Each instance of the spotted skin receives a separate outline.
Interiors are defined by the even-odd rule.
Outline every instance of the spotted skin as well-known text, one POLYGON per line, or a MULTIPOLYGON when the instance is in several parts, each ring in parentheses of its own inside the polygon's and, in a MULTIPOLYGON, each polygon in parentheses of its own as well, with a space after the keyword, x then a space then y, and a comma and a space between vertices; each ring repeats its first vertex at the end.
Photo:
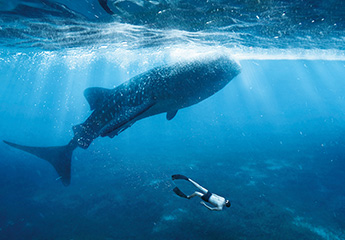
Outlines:
POLYGON ((167 120, 173 119, 179 109, 185 108, 200 102, 216 93, 224 87, 235 77, 240 73, 240 68, 238 64, 226 56, 213 56, 215 57, 201 59, 187 62, 180 62, 173 65, 166 65, 152 69, 132 78, 114 89, 96 88, 89 88, 84 91, 85 96, 90 105, 90 109, 94 112, 82 123, 73 127, 74 136, 67 145, 54 147, 32 147, 20 145, 6 141, 3 141, 12 147, 25 151, 48 161, 53 165, 60 177, 59 178, 65 186, 70 185, 71 163, 71 157, 75 148, 80 147, 84 149, 88 148, 94 139, 107 136, 112 138, 119 134, 139 120, 145 118, 162 113, 167 113, 167 120))

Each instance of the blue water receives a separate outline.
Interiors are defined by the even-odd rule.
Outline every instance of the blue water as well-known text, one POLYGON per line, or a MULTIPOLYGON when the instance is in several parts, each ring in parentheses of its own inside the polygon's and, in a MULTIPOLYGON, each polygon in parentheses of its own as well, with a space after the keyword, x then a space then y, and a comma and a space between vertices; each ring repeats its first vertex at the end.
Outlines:
POLYGON ((0 143, 0 239, 105 239, 333 239, 345 239, 345 158, 345 82, 344 31, 341 1, 298 1, 295 6, 286 1, 237 1, 232 5, 225 1, 156 1, 124 1, 129 7, 110 17, 99 5, 97 1, 74 1, 74 6, 65 1, 17 1, 10 4, 0 0, 0 138, 21 144, 36 146, 52 146, 66 144, 73 136, 72 126, 83 122, 91 112, 82 91, 89 87, 113 88, 132 77, 154 67, 205 54, 227 53, 240 63, 243 71, 222 90, 199 104, 180 110, 172 121, 167 121, 163 114, 141 120, 115 138, 97 138, 86 151, 79 148, 73 152, 71 186, 64 187, 53 167, 46 161, 0 143), (185 174, 213 192, 231 199, 232 207, 221 212, 211 212, 202 206, 199 199, 185 200, 174 195, 171 174, 185 174), (170 13, 163 23, 157 10, 170 13), (268 20, 268 16, 280 16, 285 12, 288 18, 268 20), (265 23, 252 23, 261 19, 266 19, 265 23), (223 9, 214 15, 212 9, 223 9), (277 29, 288 36, 278 35, 277 29))

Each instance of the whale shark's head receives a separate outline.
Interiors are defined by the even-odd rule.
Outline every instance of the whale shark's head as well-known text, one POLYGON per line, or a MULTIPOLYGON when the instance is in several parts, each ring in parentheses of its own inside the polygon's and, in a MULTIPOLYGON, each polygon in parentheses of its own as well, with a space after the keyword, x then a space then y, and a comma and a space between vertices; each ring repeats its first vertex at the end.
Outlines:
POLYGON ((218 54, 209 54, 190 59, 187 61, 182 61, 178 63, 180 70, 185 71, 191 71, 196 74, 205 75, 210 75, 211 78, 218 75, 218 80, 222 80, 221 78, 233 79, 235 77, 241 72, 241 68, 238 62, 237 62, 228 55, 220 53, 218 54))
MULTIPOLYGON (((240 73, 241 69, 239 64, 229 57, 224 55, 209 55, 187 61, 180 62, 165 69, 165 74, 160 73, 159 76, 164 76, 168 86, 167 90, 161 91, 159 95, 163 98, 174 99, 175 102, 179 102, 180 106, 179 108, 186 107, 197 103, 209 97, 217 92, 227 85, 230 81, 240 73)), ((158 86, 161 84, 155 84, 158 86)))
POLYGON ((180 61, 174 64, 161 66, 141 75, 137 80, 148 79, 152 86, 150 95, 154 97, 155 100, 167 100, 172 102, 173 108, 178 109, 190 106, 199 102, 211 96, 223 88, 235 77, 240 73, 241 69, 238 63, 226 55, 205 55, 201 57, 190 59, 187 61, 180 61))
POLYGON ((226 85, 241 72, 241 68, 239 64, 234 60, 227 55, 221 54, 201 58, 194 62, 195 69, 194 72, 199 72, 201 77, 195 80, 199 81, 195 84, 204 86, 202 87, 207 87, 214 93, 218 91, 226 85))
POLYGON ((227 55, 215 55, 205 62, 208 62, 208 66, 210 67, 210 71, 212 71, 213 70, 215 75, 219 78, 217 81, 222 81, 226 80, 230 81, 231 80, 235 77, 241 72, 241 68, 239 64, 234 60, 227 55))

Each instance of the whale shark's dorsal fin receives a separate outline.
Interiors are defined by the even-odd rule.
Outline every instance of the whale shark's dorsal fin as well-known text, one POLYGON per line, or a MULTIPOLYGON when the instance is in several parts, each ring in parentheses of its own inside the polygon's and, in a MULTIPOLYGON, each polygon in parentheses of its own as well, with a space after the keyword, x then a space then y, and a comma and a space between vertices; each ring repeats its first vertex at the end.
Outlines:
POLYGON ((178 111, 179 110, 177 110, 173 111, 167 112, 166 119, 168 120, 172 120, 176 115, 178 111))
POLYGON ((91 87, 93 88, 89 88, 85 89, 84 94, 84 95, 88 102, 90 106, 90 110, 93 110, 102 107, 106 99, 108 99, 112 93, 112 91, 113 90, 104 88, 96 87, 91 87))

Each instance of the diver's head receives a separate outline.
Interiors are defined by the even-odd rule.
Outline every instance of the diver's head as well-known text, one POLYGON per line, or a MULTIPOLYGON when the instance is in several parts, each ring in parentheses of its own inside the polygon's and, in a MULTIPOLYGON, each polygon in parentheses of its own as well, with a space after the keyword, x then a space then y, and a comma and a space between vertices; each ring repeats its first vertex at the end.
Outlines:
POLYGON ((228 200, 226 200, 225 205, 226 207, 230 207, 231 205, 230 201, 228 200))

